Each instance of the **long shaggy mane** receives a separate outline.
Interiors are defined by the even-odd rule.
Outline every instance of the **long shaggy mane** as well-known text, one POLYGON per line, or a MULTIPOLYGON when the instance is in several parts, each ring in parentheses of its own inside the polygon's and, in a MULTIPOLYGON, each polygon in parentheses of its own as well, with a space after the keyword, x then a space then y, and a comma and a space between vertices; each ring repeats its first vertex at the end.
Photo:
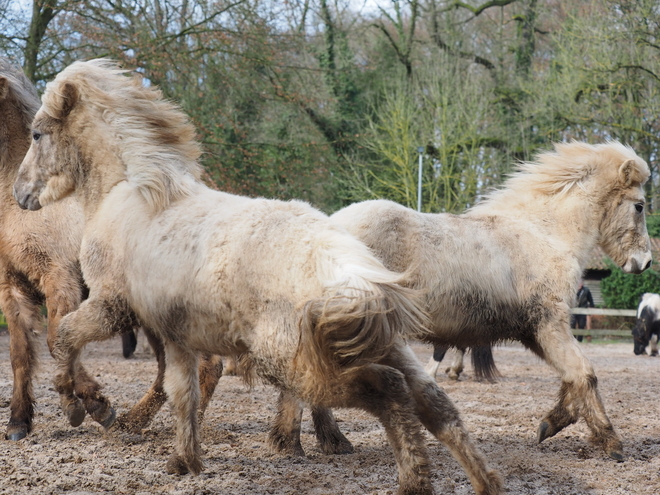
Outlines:
POLYGON ((581 187, 584 180, 593 175, 597 168, 604 167, 618 168, 625 160, 633 160, 636 166, 636 175, 634 179, 642 185, 647 180, 650 174, 646 162, 637 156, 632 148, 615 141, 594 145, 574 141, 569 143, 555 143, 555 150, 539 153, 534 161, 520 163, 517 169, 503 184, 500 188, 486 196, 484 201, 477 206, 487 205, 497 201, 504 196, 511 193, 530 192, 535 192, 547 195, 564 195, 569 193, 577 187, 581 187))
POLYGON ((23 120, 22 124, 28 129, 40 105, 39 98, 34 87, 20 69, 4 57, 0 57, 0 76, 5 78, 8 82, 9 92, 8 96, 13 96, 14 103, 20 111, 23 120))
POLYGON ((65 69, 47 87, 43 100, 44 110, 53 116, 65 84, 73 84, 78 91, 79 100, 74 111, 86 111, 88 106, 95 108, 109 128, 117 143, 116 147, 125 166, 128 180, 137 186, 144 198, 154 210, 160 210, 179 198, 189 195, 191 181, 185 177, 200 180, 202 169, 197 161, 201 153, 194 127, 179 106, 165 99, 159 89, 147 85, 142 76, 136 73, 130 75, 113 61, 104 58, 83 62, 76 62, 65 69))

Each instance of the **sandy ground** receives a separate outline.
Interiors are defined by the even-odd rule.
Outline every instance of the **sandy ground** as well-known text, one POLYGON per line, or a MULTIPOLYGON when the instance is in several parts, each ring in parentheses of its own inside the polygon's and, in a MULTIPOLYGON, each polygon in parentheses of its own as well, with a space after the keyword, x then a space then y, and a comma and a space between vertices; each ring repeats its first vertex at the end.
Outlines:
MULTIPOLYGON (((174 441, 169 408, 165 407, 142 436, 104 431, 88 417, 80 428, 71 428, 61 413, 51 382, 54 366, 44 347, 42 365, 36 381, 37 409, 34 432, 21 442, 2 441, 0 452, 0 494, 30 493, 41 494, 75 493, 160 494, 394 494, 397 489, 397 470, 382 427, 371 416, 356 410, 336 411, 340 426, 355 447, 354 455, 324 456, 316 446, 308 411, 304 417, 302 442, 308 457, 293 458, 271 453, 266 442, 269 423, 274 413, 276 393, 272 386, 258 385, 249 390, 238 377, 223 377, 207 413, 202 433, 206 470, 198 476, 169 476, 163 471, 174 441)), ((503 474, 507 494, 660 494, 660 358, 637 357, 632 354, 632 344, 581 344, 596 369, 601 394, 613 424, 623 438, 627 461, 619 463, 609 460, 600 449, 589 446, 587 426, 581 421, 538 446, 535 440, 539 419, 552 407, 560 382, 549 367, 519 346, 509 345, 495 348, 495 358, 504 378, 496 384, 474 382, 470 364, 460 382, 451 382, 443 375, 437 379, 459 408, 468 427, 491 464, 503 474)), ((118 340, 89 346, 84 357, 87 366, 105 386, 105 392, 120 413, 128 409, 146 390, 155 375, 155 361, 139 347, 136 357, 124 361, 118 340)), ((435 439, 427 435, 433 470, 433 483, 438 493, 465 494, 474 493, 462 469, 435 439)), ((0 336, 0 413, 3 424, 8 420, 11 389, 11 374, 8 356, 9 341, 6 334, 0 336)), ((432 352, 428 346, 413 346, 424 363, 432 352)))

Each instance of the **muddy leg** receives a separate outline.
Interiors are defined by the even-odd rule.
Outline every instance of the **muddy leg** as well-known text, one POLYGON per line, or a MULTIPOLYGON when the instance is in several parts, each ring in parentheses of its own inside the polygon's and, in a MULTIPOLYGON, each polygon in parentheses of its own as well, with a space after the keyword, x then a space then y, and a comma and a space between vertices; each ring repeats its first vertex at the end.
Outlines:
POLYGON ((34 413, 33 377, 38 363, 36 348, 35 330, 39 328, 41 320, 37 305, 15 289, 4 283, 0 287, 0 303, 7 322, 10 341, 10 358, 13 375, 13 391, 10 406, 10 417, 5 435, 5 439, 16 441, 25 437, 31 432, 34 413))
POLYGON ((65 316, 60 322, 52 352, 57 364, 58 372, 55 379, 55 387, 60 394, 61 404, 72 426, 78 426, 84 417, 84 410, 81 418, 81 403, 79 397, 92 418, 106 428, 111 426, 115 418, 115 413, 109 402, 100 392, 100 385, 88 376, 83 376, 79 384, 76 380, 83 369, 79 361, 80 354, 84 346, 90 342, 105 340, 122 331, 127 325, 134 326, 136 322, 132 312, 127 305, 116 300, 95 298, 83 302, 79 309, 65 316))
MULTIPOLYGON (((394 451, 399 473, 399 494, 434 494, 430 478, 428 457, 419 419, 415 410, 415 402, 403 374, 392 367, 379 365, 370 365, 365 368, 348 383, 343 386, 345 402, 337 406, 359 407, 376 416, 384 426, 390 445, 394 451)), ((432 379, 425 374, 428 380, 432 379)))
POLYGON ((434 345, 434 349, 433 354, 426 366, 426 371, 431 377, 435 379, 439 368, 440 362, 443 360, 448 349, 448 347, 444 346, 434 345))
POLYGON ((556 405, 542 420, 538 432, 538 442, 553 436, 567 426, 574 423, 583 416, 592 434, 592 441, 601 446, 609 456, 618 461, 623 461, 622 444, 608 417, 597 389, 597 379, 590 363, 573 337, 567 325, 566 330, 549 327, 540 330, 537 337, 539 349, 531 348, 542 357, 561 374, 562 383, 556 405))
POLYGON ((313 407, 311 412, 316 436, 322 451, 326 454, 349 454, 354 452, 354 448, 350 442, 341 432, 331 410, 326 408, 313 407))
POLYGON ((197 474, 203 470, 201 455, 198 421, 198 410, 200 393, 198 375, 198 358, 196 353, 184 349, 172 343, 166 343, 167 365, 165 373, 165 390, 170 400, 176 423, 176 440, 175 451, 167 462, 167 472, 171 474, 185 474, 189 472, 197 474))
POLYGON ((482 454, 473 443, 467 430, 463 424, 458 411, 450 399, 424 371, 410 348, 405 346, 392 353, 392 364, 403 372, 415 399, 417 413, 423 425, 447 447, 466 472, 477 495, 494 495, 502 492, 502 480, 498 472, 489 468, 482 454))
POLYGON ((200 360, 199 369, 199 377, 201 397, 199 411, 199 418, 200 424, 203 420, 204 414, 213 395, 220 378, 223 372, 223 363, 221 357, 216 355, 203 354, 200 360))
POLYGON ((155 415, 167 400, 167 396, 164 390, 165 362, 165 350, 162 341, 157 337, 148 328, 143 328, 142 330, 155 354, 158 366, 155 380, 149 389, 136 405, 133 406, 130 411, 120 416, 117 422, 119 428, 123 430, 138 434, 149 425, 155 415))
POLYGON ((450 379, 458 381, 460 375, 464 369, 463 360, 465 352, 465 348, 457 348, 456 353, 453 360, 451 365, 445 371, 450 379))
POLYGON ((304 456, 305 454, 300 441, 301 421, 303 406, 301 402, 288 391, 282 390, 278 399, 278 410, 273 424, 269 433, 269 442, 274 451, 287 455, 298 456, 304 456))

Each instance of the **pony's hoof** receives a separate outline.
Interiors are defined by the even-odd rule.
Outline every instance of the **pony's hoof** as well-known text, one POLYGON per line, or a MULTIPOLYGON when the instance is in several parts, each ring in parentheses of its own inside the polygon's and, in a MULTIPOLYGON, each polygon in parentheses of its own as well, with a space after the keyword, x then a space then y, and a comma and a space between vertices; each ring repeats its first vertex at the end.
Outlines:
POLYGON ((622 452, 623 451, 617 450, 616 451, 612 451, 608 452, 609 457, 613 459, 618 462, 624 462, 625 458, 625 457, 622 452))
POLYGON ((306 455, 304 450, 299 442, 293 441, 287 437, 283 436, 271 435, 269 438, 269 442, 272 450, 280 454, 298 457, 305 457, 306 455))
POLYGON ((6 440, 14 441, 18 441, 24 438, 28 435, 28 427, 25 425, 15 425, 8 427, 5 436, 6 440))
POLYGON ((183 475, 188 474, 189 470, 185 462, 177 455, 173 454, 168 460, 166 466, 166 471, 168 474, 183 475))
POLYGON ((552 437, 554 433, 548 421, 543 420, 539 426, 537 435, 538 443, 542 442, 546 439, 552 437))
POLYGON ((460 376, 460 373, 456 373, 452 368, 447 368, 445 371, 446 375, 447 373, 448 378, 454 381, 458 381, 460 376))
POLYGON ((116 413, 113 407, 109 406, 101 410, 91 414, 92 418, 100 424, 106 430, 110 428, 114 423, 116 419, 116 413))
POLYGON ((86 415, 86 411, 82 404, 80 400, 74 401, 76 402, 69 403, 65 406, 64 411, 72 427, 77 427, 81 425, 86 415))
POLYGON ((326 443, 320 446, 323 453, 327 455, 341 455, 350 454, 354 453, 354 448, 352 444, 347 440, 334 443, 326 443))

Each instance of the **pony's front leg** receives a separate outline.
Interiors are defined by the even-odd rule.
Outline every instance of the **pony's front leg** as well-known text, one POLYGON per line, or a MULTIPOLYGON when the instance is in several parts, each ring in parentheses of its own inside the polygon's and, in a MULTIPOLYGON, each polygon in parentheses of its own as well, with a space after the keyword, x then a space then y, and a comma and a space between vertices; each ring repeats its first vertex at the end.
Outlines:
POLYGON ((40 317, 37 304, 32 302, 12 285, 3 279, 0 283, 0 305, 5 315, 8 327, 10 348, 10 358, 13 375, 13 391, 10 406, 10 417, 5 435, 5 439, 15 441, 25 438, 32 429, 35 399, 33 391, 33 378, 37 365, 38 355, 34 330, 39 327, 40 317))
POLYGON ((449 347, 438 345, 434 345, 433 355, 432 355, 427 364, 425 370, 431 377, 435 379, 441 362, 444 358, 449 347))
POLYGON ((213 396, 215 390, 223 372, 223 362, 221 356, 209 354, 202 354, 199 365, 200 398, 199 413, 199 423, 203 421, 205 412, 213 396))
MULTIPOLYGON (((158 365, 157 370, 157 375, 152 385, 142 398, 129 411, 118 418, 117 424, 120 429, 133 433, 138 434, 149 425, 155 415, 167 400, 167 395, 164 389, 164 379, 166 366, 165 359, 165 352, 163 342, 150 330, 143 327, 142 329, 156 357, 158 365)), ((199 377, 201 389, 201 400, 199 412, 199 422, 203 420, 204 414, 222 374, 223 366, 220 356, 212 355, 203 355, 199 365, 199 377)))
POLYGON ((109 428, 115 420, 115 412, 108 401, 100 392, 100 385, 85 372, 79 360, 80 353, 85 345, 91 342, 108 339, 124 329, 127 323, 135 323, 127 304, 119 304, 116 300, 96 298, 84 301, 78 309, 62 318, 53 345, 52 354, 57 363, 57 374, 54 381, 56 389, 60 394, 62 406, 72 426, 79 426, 83 421, 86 411, 105 428, 109 428), (82 405, 78 396, 83 400, 82 405))
POLYGON ((423 425, 439 440, 448 448, 454 457, 462 466, 466 472, 477 495, 495 495, 502 492, 502 480, 498 472, 489 468, 484 457, 473 443, 467 430, 463 424, 458 411, 452 402, 443 390, 439 388, 434 379, 426 373, 410 348, 402 345, 393 350, 386 362, 402 372, 415 400, 416 411, 423 425))
POLYGON ((138 434, 142 432, 142 429, 146 428, 156 414, 167 400, 167 396, 164 389, 164 379, 166 366, 165 359, 165 350, 162 340, 155 335, 149 328, 141 328, 155 354, 157 362, 157 375, 152 385, 142 398, 126 413, 121 415, 117 422, 119 428, 123 430, 138 434))
POLYGON ((185 474, 189 472, 197 474, 203 470, 201 455, 198 421, 198 410, 200 398, 200 391, 198 375, 198 354, 171 342, 165 342, 166 363, 165 378, 164 384, 166 393, 171 402, 176 422, 176 444, 175 451, 167 462, 167 472, 171 474, 185 474))
POLYGON ((582 415, 592 433, 592 441, 601 446, 609 456, 618 461, 624 460, 622 444, 607 415, 597 388, 597 380, 592 365, 585 356, 567 326, 566 329, 548 326, 539 330, 537 336, 538 348, 531 348, 542 357, 561 374, 562 383, 556 405, 541 421, 538 431, 538 441, 540 442, 555 435, 565 427, 576 422, 582 415))

